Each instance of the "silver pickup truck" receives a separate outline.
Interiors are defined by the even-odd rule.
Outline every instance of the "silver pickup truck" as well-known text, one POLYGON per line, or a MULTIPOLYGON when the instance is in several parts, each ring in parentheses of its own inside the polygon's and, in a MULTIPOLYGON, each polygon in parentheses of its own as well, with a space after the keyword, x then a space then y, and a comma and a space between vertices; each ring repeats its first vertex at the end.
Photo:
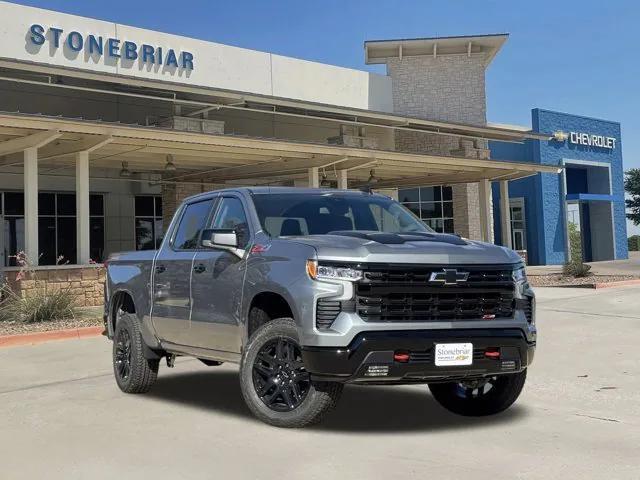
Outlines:
POLYGON ((126 393, 144 393, 154 384, 162 357, 172 367, 176 356, 192 356, 211 367, 226 362, 238 363, 242 394, 251 411, 262 421, 280 427, 298 427, 316 422, 338 402, 344 384, 427 384, 434 398, 447 409, 462 415, 490 415, 508 408, 520 395, 536 345, 535 300, 519 256, 510 249, 434 232, 400 204, 385 196, 355 191, 260 187, 213 191, 186 199, 176 212, 159 250, 114 254, 107 261, 104 320, 109 339, 113 339, 113 364, 117 384, 126 393))

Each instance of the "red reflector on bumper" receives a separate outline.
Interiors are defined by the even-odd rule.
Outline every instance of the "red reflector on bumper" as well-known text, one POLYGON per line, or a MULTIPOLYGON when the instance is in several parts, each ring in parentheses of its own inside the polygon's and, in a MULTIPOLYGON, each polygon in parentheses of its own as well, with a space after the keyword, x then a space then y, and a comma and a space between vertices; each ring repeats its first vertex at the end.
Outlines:
POLYGON ((407 363, 408 362, 410 358, 409 353, 405 352, 395 352, 394 355, 394 361, 403 363, 407 363))
POLYGON ((500 352, 498 348, 489 348, 484 352, 485 357, 495 359, 499 359, 500 357, 500 352))

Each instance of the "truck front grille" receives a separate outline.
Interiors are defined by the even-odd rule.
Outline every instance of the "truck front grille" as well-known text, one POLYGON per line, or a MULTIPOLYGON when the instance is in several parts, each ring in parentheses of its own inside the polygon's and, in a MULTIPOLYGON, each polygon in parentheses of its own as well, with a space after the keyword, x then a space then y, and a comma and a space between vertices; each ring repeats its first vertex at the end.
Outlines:
POLYGON ((469 274, 466 280, 452 285, 429 281, 433 272, 442 272, 442 267, 394 265, 367 265, 363 274, 363 279, 356 284, 356 309, 360 317, 366 322, 401 322, 475 320, 513 317, 515 284, 512 278, 512 267, 445 266, 452 269, 469 274))

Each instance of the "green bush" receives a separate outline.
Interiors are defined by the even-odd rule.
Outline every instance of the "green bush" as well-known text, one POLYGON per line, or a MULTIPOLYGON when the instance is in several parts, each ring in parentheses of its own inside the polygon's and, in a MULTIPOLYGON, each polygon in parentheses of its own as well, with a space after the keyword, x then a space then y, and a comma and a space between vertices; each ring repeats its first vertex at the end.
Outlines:
POLYGON ((69 289, 56 289, 36 288, 24 297, 13 292, 6 284, 1 290, 2 299, 0 301, 0 321, 16 321, 25 323, 46 322, 57 320, 71 319, 76 317, 77 309, 74 298, 69 289))
POLYGON ((569 222, 568 226, 570 257, 569 261, 563 265, 563 274, 567 276, 578 277, 584 277, 590 275, 591 266, 583 263, 582 250, 582 240, 580 231, 578 230, 578 226, 573 222, 569 222))
POLYGON ((590 272, 591 266, 582 262, 567 262, 563 267, 563 273, 565 276, 580 277, 585 277, 591 275, 590 272))
POLYGON ((640 251, 640 235, 634 235, 628 238, 628 247, 629 251, 640 251))
MULTIPOLYGON (((25 295, 21 295, 13 291, 7 283, 0 284, 0 321, 16 321, 25 323, 46 322, 57 320, 71 319, 76 317, 77 309, 74 296, 68 288, 48 288, 45 282, 39 282, 33 264, 24 252, 20 251, 13 257, 20 268, 14 280, 19 281, 27 279, 34 281, 37 286, 25 295)), ((60 256, 58 263, 64 259, 60 256)))

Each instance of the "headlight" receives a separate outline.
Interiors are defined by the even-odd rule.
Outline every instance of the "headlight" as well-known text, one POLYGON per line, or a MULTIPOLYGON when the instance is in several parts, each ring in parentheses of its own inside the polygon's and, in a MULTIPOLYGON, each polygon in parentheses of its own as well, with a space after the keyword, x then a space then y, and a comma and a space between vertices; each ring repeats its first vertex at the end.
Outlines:
POLYGON ((323 265, 319 265, 317 261, 313 260, 308 260, 306 266, 307 271, 310 277, 315 280, 334 280, 357 281, 362 278, 362 272, 363 271, 347 267, 336 267, 323 265))
POLYGON ((525 267, 521 267, 513 271, 513 278, 516 283, 525 283, 527 280, 526 272, 525 267))

